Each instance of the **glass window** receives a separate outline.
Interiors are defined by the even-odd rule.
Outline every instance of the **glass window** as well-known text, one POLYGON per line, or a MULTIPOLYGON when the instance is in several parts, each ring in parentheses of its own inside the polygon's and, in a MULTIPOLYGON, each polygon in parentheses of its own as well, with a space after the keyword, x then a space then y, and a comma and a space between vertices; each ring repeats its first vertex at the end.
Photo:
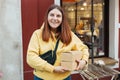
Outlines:
POLYGON ((92 8, 91 0, 61 0, 61 4, 64 10, 68 20, 69 24, 71 27, 71 28, 80 39, 90 48, 91 51, 91 39, 92 41, 91 36, 95 37, 94 38, 94 42, 93 40, 94 44, 94 56, 102 56, 106 55, 104 53, 104 0, 93 0, 93 11, 92 8), (93 18, 93 30, 94 28, 93 36, 92 33, 91 28, 92 18, 93 18), (92 16, 92 11, 93 13, 93 17, 92 16))

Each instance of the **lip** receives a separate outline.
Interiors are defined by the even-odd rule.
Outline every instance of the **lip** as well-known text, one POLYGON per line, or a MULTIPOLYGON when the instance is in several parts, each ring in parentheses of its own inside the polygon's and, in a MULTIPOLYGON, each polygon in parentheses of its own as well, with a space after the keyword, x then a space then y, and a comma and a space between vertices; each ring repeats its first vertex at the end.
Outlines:
POLYGON ((52 19, 48 20, 48 21, 52 28, 53 26, 54 28, 60 25, 60 21, 56 19, 52 19))
POLYGON ((57 22, 53 21, 55 22, 50 22, 51 27, 54 26, 55 27, 59 26, 59 22, 57 22))
POLYGON ((60 22, 57 20, 51 20, 51 23, 55 23, 53 24, 58 23, 60 22))
POLYGON ((58 23, 52 22, 50 23, 53 25, 58 25, 58 23))

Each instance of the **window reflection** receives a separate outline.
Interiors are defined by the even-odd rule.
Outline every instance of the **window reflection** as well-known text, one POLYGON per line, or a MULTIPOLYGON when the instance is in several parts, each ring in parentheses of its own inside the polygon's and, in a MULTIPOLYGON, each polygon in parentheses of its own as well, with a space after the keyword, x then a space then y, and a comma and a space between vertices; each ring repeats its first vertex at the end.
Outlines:
MULTIPOLYGON (((88 45, 89 49, 90 48, 91 36, 91 0, 62 0, 62 6, 66 14, 67 18, 72 30, 73 30, 76 34, 84 43, 88 45)), ((103 24, 104 20, 104 16, 103 18, 104 12, 104 0, 94 0, 93 9, 94 7, 93 11, 94 17, 94 34, 93 32, 94 38, 94 56, 103 56, 104 54, 104 22, 103 24)))

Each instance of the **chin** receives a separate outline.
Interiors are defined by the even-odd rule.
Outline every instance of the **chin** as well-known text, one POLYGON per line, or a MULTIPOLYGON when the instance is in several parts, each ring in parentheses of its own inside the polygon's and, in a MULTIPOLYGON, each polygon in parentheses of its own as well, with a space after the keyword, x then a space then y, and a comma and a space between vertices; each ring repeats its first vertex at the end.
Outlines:
POLYGON ((51 28, 55 29, 59 27, 60 26, 51 26, 51 28))

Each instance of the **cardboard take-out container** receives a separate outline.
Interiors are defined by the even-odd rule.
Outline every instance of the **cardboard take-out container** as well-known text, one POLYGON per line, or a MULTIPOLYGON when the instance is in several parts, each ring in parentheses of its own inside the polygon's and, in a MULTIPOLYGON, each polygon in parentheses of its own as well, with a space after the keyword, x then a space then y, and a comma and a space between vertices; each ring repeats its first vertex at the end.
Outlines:
POLYGON ((81 59, 82 57, 82 55, 81 51, 69 51, 71 52, 67 52, 61 53, 61 66, 62 66, 70 70, 70 71, 74 71, 77 66, 76 58, 77 59, 81 59))

